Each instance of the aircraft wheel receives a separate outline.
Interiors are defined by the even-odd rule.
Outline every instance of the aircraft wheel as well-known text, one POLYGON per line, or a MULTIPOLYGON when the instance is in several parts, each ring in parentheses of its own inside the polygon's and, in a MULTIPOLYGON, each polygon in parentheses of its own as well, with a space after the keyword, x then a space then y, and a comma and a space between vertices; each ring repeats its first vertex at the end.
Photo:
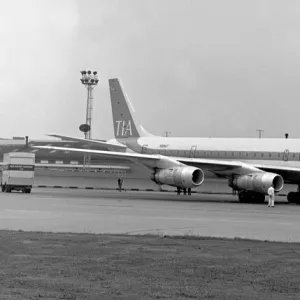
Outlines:
POLYGON ((254 195, 254 199, 256 203, 264 203, 265 201, 265 195, 263 194, 258 193, 254 195))
POLYGON ((239 194, 239 201, 242 203, 264 203, 265 199, 265 195, 264 194, 248 191, 240 191, 239 194))
POLYGON ((250 200, 249 199, 248 195, 246 191, 240 191, 238 195, 239 199, 240 202, 242 203, 246 203, 250 200))
POLYGON ((287 201, 291 203, 293 203, 294 199, 294 196, 295 192, 289 192, 287 196, 287 201))
POLYGON ((287 199, 289 203, 293 203, 300 204, 300 192, 289 192, 287 196, 287 199))
POLYGON ((300 203, 300 192, 294 192, 293 199, 293 203, 295 203, 299 205, 300 203))

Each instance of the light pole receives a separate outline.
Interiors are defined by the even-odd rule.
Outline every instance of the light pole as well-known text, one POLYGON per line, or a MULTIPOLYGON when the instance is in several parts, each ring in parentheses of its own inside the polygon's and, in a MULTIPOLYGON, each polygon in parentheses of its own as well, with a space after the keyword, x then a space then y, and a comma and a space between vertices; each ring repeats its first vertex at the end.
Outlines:
POLYGON ((168 137, 171 132, 167 131, 164 132, 166 137, 168 137))
MULTIPOLYGON (((87 91, 87 96, 86 117, 86 123, 81 125, 80 125, 79 129, 85 134, 85 139, 91 139, 92 135, 92 122, 93 100, 93 91, 94 87, 98 84, 99 80, 98 79, 97 71, 93 71, 87 70, 89 71, 81 71, 82 78, 80 79, 82 84, 86 87, 87 91)), ((84 153, 84 169, 90 163, 91 155, 87 153, 84 153)))
POLYGON ((94 87, 98 84, 98 78, 97 71, 93 72, 89 70, 90 71, 81 71, 82 76, 81 80, 82 84, 86 87, 87 91, 87 98, 86 119, 86 125, 88 125, 83 132, 85 133, 85 138, 87 139, 91 139, 92 133, 91 135, 92 120, 93 100, 93 91, 94 87))
POLYGON ((261 133, 265 131, 262 129, 258 129, 255 131, 259 132, 259 138, 261 138, 261 133))

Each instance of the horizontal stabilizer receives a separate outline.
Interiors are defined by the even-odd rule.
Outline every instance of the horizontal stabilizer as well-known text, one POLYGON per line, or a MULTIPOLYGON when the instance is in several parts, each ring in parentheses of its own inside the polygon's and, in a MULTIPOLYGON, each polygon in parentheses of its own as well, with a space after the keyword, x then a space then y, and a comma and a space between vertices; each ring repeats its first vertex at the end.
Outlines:
POLYGON ((48 134, 48 136, 59 138, 66 141, 82 142, 84 144, 90 146, 94 146, 96 145, 102 147, 107 150, 114 151, 126 151, 127 147, 120 144, 114 144, 108 143, 104 141, 92 140, 81 138, 67 136, 55 134, 48 134))

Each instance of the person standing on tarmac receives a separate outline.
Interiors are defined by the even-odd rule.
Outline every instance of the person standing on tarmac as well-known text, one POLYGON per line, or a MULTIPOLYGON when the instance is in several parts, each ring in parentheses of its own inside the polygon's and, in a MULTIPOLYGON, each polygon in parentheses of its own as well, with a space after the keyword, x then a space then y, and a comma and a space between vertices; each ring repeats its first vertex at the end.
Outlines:
POLYGON ((271 185, 268 190, 268 197, 269 195, 268 203, 268 207, 274 207, 275 194, 273 185, 271 185))
POLYGON ((122 187, 123 179, 119 178, 118 181, 118 187, 120 193, 122 191, 122 187))

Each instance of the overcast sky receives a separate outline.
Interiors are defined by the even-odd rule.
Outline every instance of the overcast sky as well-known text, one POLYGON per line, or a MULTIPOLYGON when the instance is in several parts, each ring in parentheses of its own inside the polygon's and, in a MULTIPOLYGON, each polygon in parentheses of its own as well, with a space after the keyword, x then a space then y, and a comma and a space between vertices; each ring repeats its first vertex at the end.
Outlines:
POLYGON ((258 136, 256 129, 265 129, 264 137, 283 137, 285 132, 289 132, 291 137, 300 138, 300 1, 226 0, 97 0, 93 1, 45 0, 22 0, 8 1, 0 0, 0 35, 1 39, 0 56, 0 137, 7 137, 28 135, 32 138, 44 138, 46 133, 58 133, 76 136, 83 136, 77 127, 85 122, 86 92, 80 81, 82 69, 98 70, 100 82, 95 91, 92 138, 108 139, 113 137, 111 110, 108 85, 108 78, 120 78, 143 126, 152 133, 160 135, 169 130, 172 136, 251 137, 258 136))

